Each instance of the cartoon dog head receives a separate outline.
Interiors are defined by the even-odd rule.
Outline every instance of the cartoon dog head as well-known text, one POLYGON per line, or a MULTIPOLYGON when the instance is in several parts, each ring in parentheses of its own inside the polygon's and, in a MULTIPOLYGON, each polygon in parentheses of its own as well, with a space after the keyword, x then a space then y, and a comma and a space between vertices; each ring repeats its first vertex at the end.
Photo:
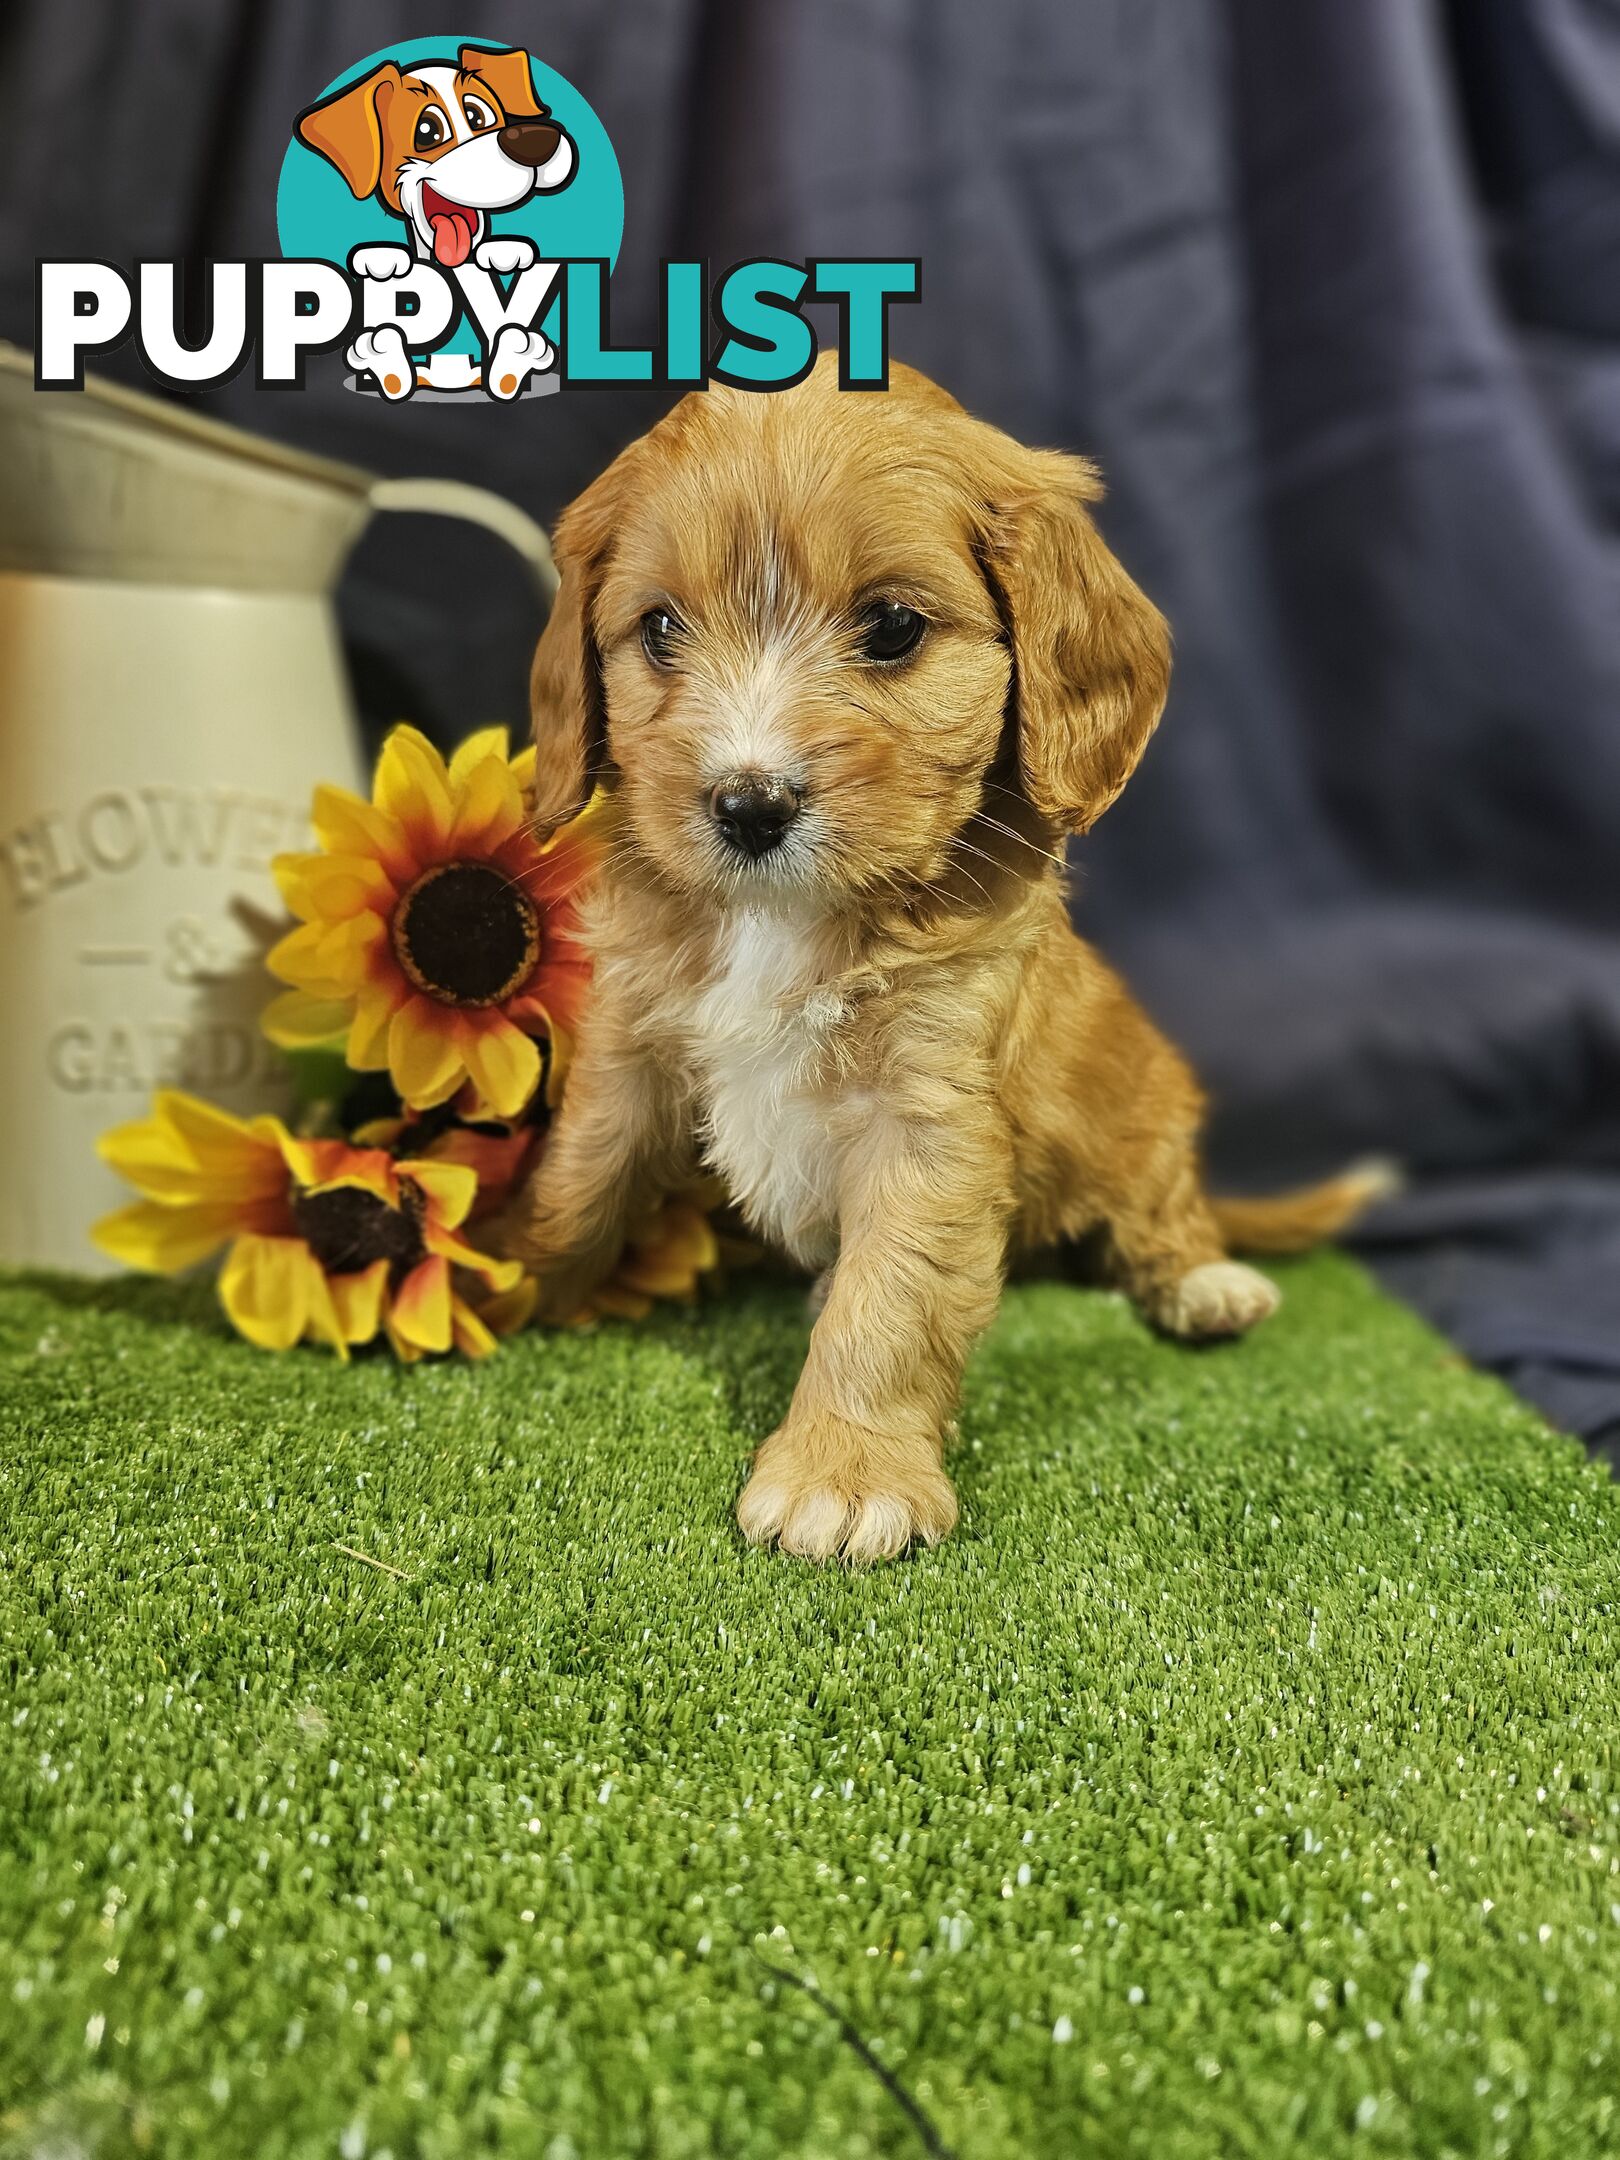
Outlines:
POLYGON ((417 252, 451 270, 467 260, 488 230, 489 212, 512 208, 536 191, 554 191, 566 185, 577 165, 574 143, 535 96, 526 52, 462 46, 456 64, 423 64, 405 71, 391 60, 298 116, 296 136, 337 168, 358 200, 374 195, 410 227, 417 252))

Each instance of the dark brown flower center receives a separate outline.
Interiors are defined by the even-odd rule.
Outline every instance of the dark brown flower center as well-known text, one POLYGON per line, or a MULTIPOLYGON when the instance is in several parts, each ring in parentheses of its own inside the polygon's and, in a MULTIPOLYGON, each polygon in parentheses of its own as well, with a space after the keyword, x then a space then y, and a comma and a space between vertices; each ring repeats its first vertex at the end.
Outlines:
POLYGON ((394 913, 391 938, 402 969, 418 990, 441 1003, 487 1007, 515 993, 529 977, 539 956, 540 934, 537 912, 522 891, 495 869, 482 864, 452 863, 431 867, 405 892, 394 913))
POLYGON ((400 1181, 401 1207, 395 1208, 377 1195, 359 1187, 341 1186, 318 1192, 295 1190, 291 1196, 291 1210, 297 1230, 323 1269, 336 1275, 358 1272, 381 1260, 389 1261, 392 1272, 404 1273, 423 1257, 425 1249, 420 1232, 422 1201, 417 1188, 404 1179, 400 1181))

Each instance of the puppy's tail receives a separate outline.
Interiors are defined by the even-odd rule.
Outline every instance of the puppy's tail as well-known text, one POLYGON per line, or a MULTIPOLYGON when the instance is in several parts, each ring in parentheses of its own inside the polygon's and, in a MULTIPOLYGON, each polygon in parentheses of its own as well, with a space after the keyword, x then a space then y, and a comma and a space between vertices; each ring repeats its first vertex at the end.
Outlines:
POLYGON ((1230 1250, 1265 1255, 1301 1253, 1336 1235, 1374 1203, 1397 1191, 1403 1182, 1397 1166, 1385 1160, 1369 1160, 1321 1183, 1265 1198, 1211 1198, 1210 1203, 1219 1232, 1230 1250))

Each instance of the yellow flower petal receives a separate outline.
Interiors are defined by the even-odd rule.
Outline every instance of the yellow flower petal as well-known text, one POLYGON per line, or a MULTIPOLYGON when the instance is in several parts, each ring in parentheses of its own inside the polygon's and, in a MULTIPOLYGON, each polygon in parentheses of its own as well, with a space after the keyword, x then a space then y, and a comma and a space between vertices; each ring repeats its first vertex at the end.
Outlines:
POLYGON ((346 789, 323 784, 314 790, 311 823, 317 839, 328 853, 373 856, 396 881, 415 874, 416 865, 398 823, 383 810, 346 789))
POLYGON ((480 1316, 497 1335, 508 1335, 526 1326, 532 1316, 538 1301, 538 1284, 536 1278, 520 1273, 520 1278, 511 1289, 480 1299, 480 1316))
POLYGON ((462 1048, 466 1069, 479 1090, 501 1119, 516 1119, 531 1098, 540 1077, 541 1059, 536 1044, 504 1017, 492 1012, 470 1021, 463 1030, 462 1048))
POLYGON ((310 1316, 309 1251, 302 1239, 248 1235, 236 1239, 218 1281, 221 1301, 235 1328, 261 1349, 290 1349, 303 1335, 310 1316))
POLYGON ((388 1066, 388 1033, 394 1014, 405 1000, 406 993, 393 984, 379 986, 368 985, 358 993, 345 1053, 348 1064, 357 1071, 382 1071, 388 1066))
POLYGON ((201 1166, 219 1170, 240 1165, 247 1159, 267 1160, 276 1149, 279 1120, 262 1115, 246 1121, 209 1102, 174 1089, 159 1089, 153 1096, 152 1113, 155 1120, 167 1126, 201 1166))
POLYGON ((390 732, 378 761, 373 790, 376 805, 396 820, 408 846, 423 860, 440 855, 451 828, 452 804, 447 771, 438 751, 417 729, 401 724, 390 732))
POLYGON ((406 1364, 413 1364, 421 1359, 422 1351, 396 1328, 391 1318, 385 1314, 384 1329, 392 1350, 399 1361, 406 1364))
POLYGON ((436 1226, 452 1229, 464 1221, 477 1196, 478 1174, 469 1166, 449 1161, 412 1160, 399 1165, 399 1174, 417 1186, 430 1203, 430 1214, 436 1226))
POLYGON ((492 1355, 497 1346, 495 1337, 479 1316, 461 1298, 451 1298, 452 1339, 454 1347, 470 1358, 479 1359, 492 1355))
POLYGON ((465 1069, 451 1013, 431 1000, 418 996, 409 999, 394 1013, 388 1032, 388 1064, 393 1083, 404 1101, 413 1108, 429 1108, 447 1099, 460 1084, 465 1069))
POLYGON ((389 1308, 391 1332, 420 1350, 430 1352, 448 1351, 451 1343, 451 1303, 449 1265, 442 1257, 430 1256, 413 1268, 393 1295, 389 1308))
POLYGON ((495 757, 506 763, 509 750, 509 737, 507 727, 495 726, 474 732, 460 744, 450 759, 448 771, 452 783, 464 780, 472 768, 488 757, 495 757))
POLYGON ((272 869, 284 899, 293 912, 306 922, 347 918, 367 909, 388 913, 398 897, 394 882, 374 855, 317 854, 280 855, 272 860, 272 869))
POLYGON ((451 853, 498 848, 524 825, 523 798, 504 758, 487 757, 470 768, 459 791, 453 828, 446 846, 451 853))
POLYGON ((358 1149, 338 1140, 304 1139, 284 1133, 281 1149, 286 1169, 304 1190, 315 1193, 354 1188, 369 1193, 391 1207, 397 1205, 397 1183, 389 1157, 381 1149, 358 1149))
POLYGON ((271 1042, 282 1048, 295 1049, 329 1042, 342 1035, 349 1022, 353 1008, 350 1000, 319 997, 306 989, 293 989, 279 994, 261 1014, 261 1030, 271 1042))
POLYGON ((430 1226, 424 1230, 424 1242, 429 1251, 443 1256, 453 1264, 481 1276, 497 1294, 514 1288, 523 1275, 522 1265, 517 1261, 503 1261, 468 1244, 447 1231, 430 1226))
POLYGON ((320 964, 320 953, 327 927, 319 923, 301 923, 271 946, 265 957, 265 965, 279 979, 294 985, 329 992, 337 988, 324 979, 320 964))
POLYGON ((257 1199, 278 1189, 275 1120, 262 1119, 248 1123, 177 1091, 159 1091, 150 1117, 125 1123, 101 1135, 95 1145, 102 1159, 149 1197, 175 1204, 257 1199))
POLYGON ((325 1270, 306 1246, 304 1263, 308 1308, 306 1334, 331 1346, 343 1362, 349 1361, 349 1348, 325 1270))
POLYGON ((384 1300, 389 1278, 389 1266, 387 1260, 378 1260, 365 1270, 354 1273, 333 1275, 328 1278, 328 1285, 344 1340, 352 1345, 374 1340, 382 1321, 384 1300))
POLYGON ((176 1273, 210 1257, 239 1227, 240 1210, 230 1203, 177 1206, 146 1200, 117 1211, 100 1220, 89 1233, 99 1250, 126 1266, 147 1272, 176 1273))

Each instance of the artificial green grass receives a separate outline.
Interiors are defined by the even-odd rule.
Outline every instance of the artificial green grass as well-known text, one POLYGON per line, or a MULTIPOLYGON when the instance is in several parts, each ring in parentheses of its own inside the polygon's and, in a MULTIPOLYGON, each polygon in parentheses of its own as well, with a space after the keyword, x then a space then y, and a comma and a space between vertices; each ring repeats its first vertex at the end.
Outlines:
POLYGON ((924 2154, 927 2137, 820 2003, 766 1968, 815 1983, 962 2160, 986 2156, 1595 2155, 1620 2149, 1619 1494, 1607 1477, 1333 1257, 1288 1271, 1283 1315, 1242 1346, 1199 1354, 1155 1342, 1120 1301, 1052 1284, 1016 1289, 972 1367, 955 1458, 964 1524, 948 1547, 860 1577, 742 1549, 729 1516, 748 1450, 785 1406, 807 1333, 800 1296, 761 1284, 636 1328, 519 1341, 485 1368, 266 1358, 224 1334, 205 1290, 10 1279, 0 1308, 0 2154, 116 2155, 739 2156, 924 2154))

